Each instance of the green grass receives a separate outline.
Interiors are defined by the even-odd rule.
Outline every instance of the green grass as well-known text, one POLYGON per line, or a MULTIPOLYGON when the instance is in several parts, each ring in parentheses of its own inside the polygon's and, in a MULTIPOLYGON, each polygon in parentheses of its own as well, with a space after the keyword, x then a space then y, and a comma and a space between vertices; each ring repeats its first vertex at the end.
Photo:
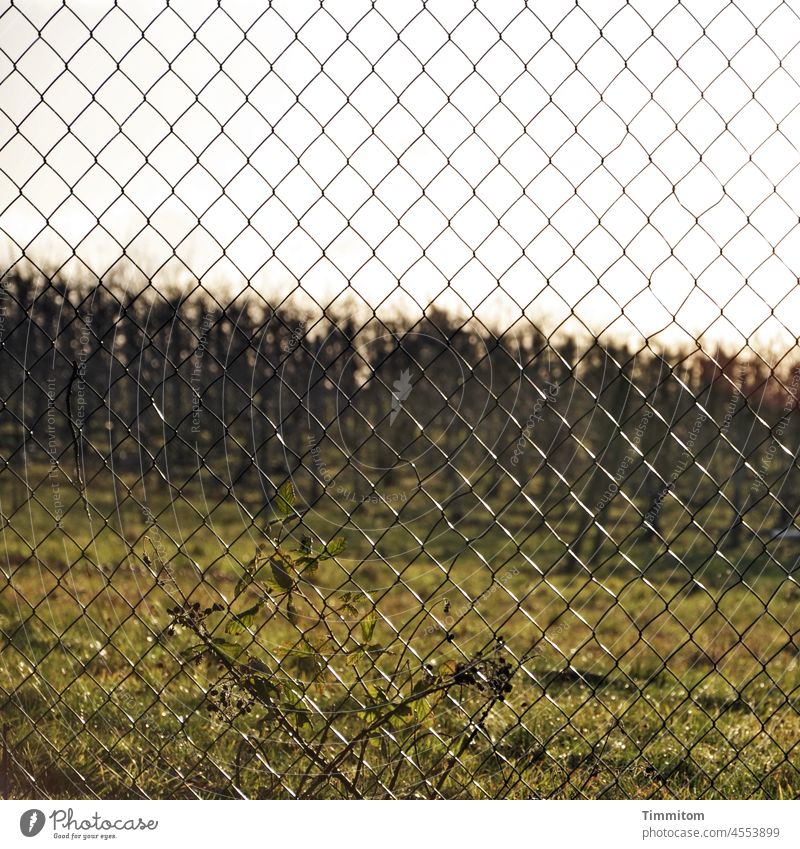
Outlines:
MULTIPOLYGON (((582 569, 553 534, 542 528, 516 548, 500 530, 467 522, 418 551, 376 559, 358 533, 349 531, 347 556, 317 576, 319 585, 360 593, 381 611, 380 637, 399 651, 406 642, 419 657, 442 665, 459 652, 469 656, 500 634, 514 653, 534 652, 516 676, 509 700, 492 708, 485 730, 450 773, 440 792, 452 797, 794 798, 800 785, 800 734, 797 611, 800 588, 763 555, 728 550, 716 555, 703 540, 680 535, 668 555, 638 534, 617 548, 606 543, 582 569), (727 560, 747 565, 743 581, 732 581, 727 560), (449 599, 451 621, 445 619, 443 599, 449 599), (466 548, 460 534, 477 538, 466 548)), ((182 669, 174 654, 189 642, 184 634, 163 638, 170 598, 139 565, 144 533, 157 540, 180 586, 198 602, 230 600, 241 567, 252 555, 258 534, 231 500, 209 510, 198 499, 169 508, 164 491, 147 501, 159 518, 157 535, 132 498, 115 506, 110 494, 96 493, 91 529, 80 504, 73 506, 58 530, 37 505, 24 506, 2 532, 4 582, 0 586, 0 708, 11 759, 11 792, 17 796, 139 798, 283 797, 280 774, 291 774, 298 751, 275 737, 268 745, 242 747, 243 734, 258 739, 256 720, 223 721, 203 709, 216 670, 203 666, 182 669)), ((430 727, 414 737, 395 795, 432 796, 425 772, 444 751, 436 736, 455 731, 463 719, 453 704, 430 727)), ((404 551, 410 534, 396 527, 380 545, 387 551, 404 551)), ((506 528, 522 528, 527 517, 521 507, 503 516, 506 528)), ((564 540, 576 532, 575 518, 566 512, 558 521, 564 540)), ((322 702, 342 697, 335 680, 315 695, 322 702)), ((267 645, 279 645, 289 634, 265 631, 257 636, 267 645)), ((378 739, 365 752, 373 766, 385 754, 378 739)), ((324 534, 334 511, 309 520, 324 534)), ((369 795, 385 796, 377 777, 369 795)), ((257 527, 270 517, 262 508, 257 527)))

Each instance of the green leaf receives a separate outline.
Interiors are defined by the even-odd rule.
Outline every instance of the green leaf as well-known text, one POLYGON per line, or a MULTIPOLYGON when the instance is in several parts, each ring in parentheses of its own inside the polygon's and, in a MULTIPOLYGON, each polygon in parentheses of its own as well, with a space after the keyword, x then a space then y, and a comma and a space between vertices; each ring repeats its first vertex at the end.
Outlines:
POLYGON ((284 516, 290 516, 294 514, 293 506, 295 502, 295 493, 293 485, 291 481, 285 481, 278 490, 276 498, 276 506, 279 513, 284 516))
POLYGON ((413 705, 409 703, 405 703, 397 707, 396 711, 394 712, 394 716, 401 719, 409 719, 415 716, 415 711, 413 705))
POLYGON ((284 707, 289 719, 299 731, 305 725, 311 726, 310 710, 309 709, 297 707, 293 705, 289 705, 284 707))
POLYGON ((320 651, 319 647, 304 639, 300 646, 294 647, 287 652, 285 663, 299 674, 305 678, 316 677, 327 668, 326 660, 320 651))
POLYGON ((340 554, 346 549, 346 541, 344 537, 340 536, 329 541, 326 545, 325 549, 327 554, 332 557, 340 554))
POLYGON ((188 663, 194 661, 205 653, 208 649, 206 645, 202 643, 191 646, 180 651, 179 656, 181 660, 188 663))
POLYGON ((251 659, 248 663, 246 669, 248 674, 247 681, 250 689, 262 702, 267 703, 271 702, 272 698, 280 693, 280 685, 274 679, 274 675, 270 669, 264 663, 257 659, 251 659))
POLYGON ((410 700, 414 707, 416 720, 418 724, 427 728, 433 727, 435 715, 433 706, 442 699, 443 691, 421 695, 440 682, 437 677, 419 678, 414 684, 411 690, 410 700))
POLYGON ((373 636, 377 622, 377 613, 373 610, 364 617, 360 624, 360 627, 362 639, 362 643, 369 644, 373 636))
POLYGON ((272 670, 264 662, 257 658, 250 658, 247 665, 247 670, 253 674, 267 676, 272 676, 273 674, 272 670))
POLYGON ((244 593, 247 588, 252 582, 253 578, 253 575, 246 567, 242 575, 237 582, 234 591, 234 596, 237 597, 244 593))
POLYGON ((378 719, 381 715, 389 706, 387 694, 380 687, 367 684, 365 688, 371 701, 365 705, 365 717, 368 722, 372 722, 378 719))
POLYGON ((297 569, 302 569, 303 574, 306 576, 310 576, 316 573, 318 566, 318 556, 312 555, 303 555, 296 560, 297 569))
POLYGON ((254 676, 250 682, 250 689, 263 703, 270 703, 275 695, 279 695, 280 691, 279 687, 272 683, 265 676, 254 676))
POLYGON ((284 702, 281 706, 289 721, 298 729, 305 725, 311 725, 310 711, 303 706, 302 702, 291 693, 292 701, 284 702))
POLYGON ((226 625, 225 629, 226 633, 237 635, 242 633, 253 626, 256 616, 263 605, 263 601, 259 601, 248 609, 238 614, 233 614, 226 625))
POLYGON ((423 693, 432 687, 439 679, 431 677, 429 678, 419 678, 412 687, 411 694, 413 696, 423 693))
POLYGON ((290 592, 287 599, 287 615, 290 623, 296 626, 298 619, 297 614, 291 594, 290 592))
POLYGON ((374 684, 366 684, 365 687, 368 695, 373 699, 373 703, 368 707, 386 707, 389 702, 389 697, 386 691, 378 685, 374 684))
POLYGON ((416 716, 416 720, 419 724, 430 728, 433 724, 433 707, 430 701, 426 698, 420 698, 414 702, 416 716))
POLYGON ((222 637, 213 637, 212 641, 214 648, 226 657, 229 661, 237 662, 243 651, 243 649, 238 642, 222 637))
POLYGON ((340 604, 337 611, 342 618, 345 618, 343 614, 345 613, 349 614, 353 617, 357 617, 359 615, 359 611, 355 601, 357 594, 349 591, 341 594, 340 599, 340 604))
POLYGON ((274 580, 281 589, 288 592, 294 586, 294 582, 285 565, 286 559, 278 555, 273 555, 270 559, 274 580))
POLYGON ((260 571, 265 555, 263 545, 259 543, 256 548, 256 551, 249 564, 244 567, 243 573, 236 585, 234 592, 235 596, 241 595, 254 580, 260 571))
POLYGON ((320 560, 327 560, 340 554, 346 549, 346 541, 344 537, 340 536, 329 541, 325 546, 323 551, 320 555, 320 560))

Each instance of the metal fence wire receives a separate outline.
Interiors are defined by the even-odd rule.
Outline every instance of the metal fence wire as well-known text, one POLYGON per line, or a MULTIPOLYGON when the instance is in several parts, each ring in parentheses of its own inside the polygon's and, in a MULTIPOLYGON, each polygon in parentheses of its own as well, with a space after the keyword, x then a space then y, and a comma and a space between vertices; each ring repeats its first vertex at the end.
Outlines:
POLYGON ((4 0, 0 14, 0 226, 3 235, 0 334, 2 581, 0 585, 0 789, 10 798, 785 798, 800 788, 798 581, 800 480, 797 400, 800 12, 795 0, 578 0, 389 0, 108 2, 4 0))

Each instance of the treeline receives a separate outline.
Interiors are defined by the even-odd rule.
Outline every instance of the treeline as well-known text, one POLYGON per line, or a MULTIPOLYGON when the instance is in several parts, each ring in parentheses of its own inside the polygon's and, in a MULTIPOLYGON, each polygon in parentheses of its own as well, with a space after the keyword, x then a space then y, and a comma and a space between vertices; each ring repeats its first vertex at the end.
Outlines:
POLYGON ((466 527, 497 521, 512 529, 524 515, 580 553, 596 549, 620 522, 639 523, 647 534, 677 534, 698 524, 737 546, 750 536, 790 525, 800 505, 797 471, 797 379, 790 363, 772 367, 754 354, 633 351, 623 345, 544 337, 532 324, 504 335, 435 311, 418 322, 363 320, 351 312, 302 310, 270 303, 252 291, 222 303, 200 287, 188 295, 151 288, 132 293, 110 280, 91 287, 12 272, 3 280, 0 304, 0 444, 7 483, 35 490, 54 474, 96 496, 114 491, 123 499, 147 484, 193 500, 202 482, 203 498, 232 496, 252 506, 267 501, 288 475, 310 503, 330 502, 343 513, 377 511, 432 527, 442 519, 466 527))

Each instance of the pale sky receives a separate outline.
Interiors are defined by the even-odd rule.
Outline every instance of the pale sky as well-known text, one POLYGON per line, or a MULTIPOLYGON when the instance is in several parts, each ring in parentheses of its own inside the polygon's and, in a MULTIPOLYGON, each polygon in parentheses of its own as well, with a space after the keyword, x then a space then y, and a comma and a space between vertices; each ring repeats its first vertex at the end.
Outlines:
POLYGON ((547 332, 558 326, 687 340, 706 332, 706 338, 785 347, 800 334, 800 46, 800 1, 746 0, 541 2, 421 0, 277 0, 271 3, 193 0, 119 2, 7 0, 0 5, 0 222, 11 260, 24 256, 81 277, 125 270, 135 286, 154 275, 156 283, 194 278, 239 290, 249 282, 274 302, 298 287, 324 306, 349 291, 381 314, 446 305, 507 327, 524 315, 547 332))

